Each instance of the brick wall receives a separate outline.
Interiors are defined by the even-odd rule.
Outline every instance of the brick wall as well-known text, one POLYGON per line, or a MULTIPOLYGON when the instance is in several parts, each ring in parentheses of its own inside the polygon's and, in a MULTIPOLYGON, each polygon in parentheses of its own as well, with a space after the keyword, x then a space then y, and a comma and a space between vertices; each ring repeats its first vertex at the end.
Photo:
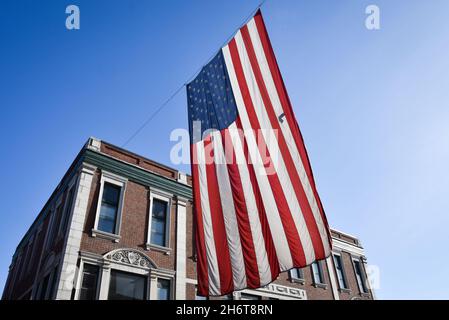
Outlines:
MULTIPOLYGON (((149 197, 150 193, 149 186, 142 185, 131 180, 127 182, 124 197, 119 243, 99 237, 92 237, 92 230, 94 226, 100 188, 101 168, 97 168, 93 175, 91 187, 87 202, 87 211, 82 230, 80 250, 102 255, 115 249, 124 248, 130 248, 138 250, 149 257, 161 268, 175 270, 176 256, 176 198, 172 199, 170 211, 170 254, 152 250, 146 250, 150 201, 149 197)), ((101 143, 101 152, 110 156, 151 171, 169 179, 175 180, 178 176, 178 171, 139 156, 106 143, 101 143)), ((281 274, 275 283, 306 290, 308 299, 333 299, 330 276, 327 265, 323 260, 322 267, 327 288, 315 287, 310 267, 303 268, 304 284, 290 281, 288 272, 281 274)), ((192 204, 188 201, 186 211, 187 215, 186 220, 186 278, 196 280, 196 273, 194 233, 194 221, 192 204)), ((24 274, 21 280, 15 282, 13 298, 17 298, 28 290, 33 283, 37 270, 45 264, 48 257, 48 252, 44 254, 40 267, 38 264, 40 252, 42 252, 44 237, 49 223, 50 215, 43 222, 42 232, 37 245, 39 253, 35 258, 36 263, 29 270, 29 274, 24 274)), ((343 261, 350 293, 340 292, 340 299, 362 298, 367 299, 372 297, 368 295, 363 295, 359 292, 350 253, 342 252, 343 261)), ((361 247, 357 238, 332 230, 332 236, 345 242, 355 247, 361 247)), ((61 237, 53 243, 49 252, 53 252, 57 255, 62 251, 64 243, 61 237)), ((186 289, 186 299, 195 299, 195 285, 187 280, 186 289)), ((10 276, 14 273, 18 266, 17 264, 11 269, 10 276)), ((187 175, 187 181, 191 185, 191 177, 187 175)), ((10 284, 10 278, 6 284, 10 284)))
POLYGON ((149 208, 150 204, 149 197, 150 192, 148 187, 129 181, 127 183, 124 198, 120 235, 121 237, 118 243, 98 237, 92 237, 91 231, 94 226, 100 187, 100 181, 101 173, 98 169, 93 178, 91 191, 88 203, 88 210, 83 232, 80 250, 94 253, 102 255, 115 249, 124 248, 130 248, 138 250, 150 257, 159 267, 174 270, 175 266, 176 238, 176 201, 172 201, 170 213, 170 247, 173 251, 168 255, 162 252, 150 250, 146 250, 146 245, 148 233, 148 228, 149 208))

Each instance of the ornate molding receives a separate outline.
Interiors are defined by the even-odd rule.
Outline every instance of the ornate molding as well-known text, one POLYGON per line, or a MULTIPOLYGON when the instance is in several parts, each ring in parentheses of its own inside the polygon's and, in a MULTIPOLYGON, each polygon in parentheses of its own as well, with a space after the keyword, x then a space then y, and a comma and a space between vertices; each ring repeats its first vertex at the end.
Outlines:
POLYGON ((105 260, 113 262, 120 263, 132 266, 144 268, 148 269, 153 268, 157 268, 154 262, 150 261, 152 260, 144 254, 137 250, 131 249, 118 249, 110 252, 104 255, 105 260))

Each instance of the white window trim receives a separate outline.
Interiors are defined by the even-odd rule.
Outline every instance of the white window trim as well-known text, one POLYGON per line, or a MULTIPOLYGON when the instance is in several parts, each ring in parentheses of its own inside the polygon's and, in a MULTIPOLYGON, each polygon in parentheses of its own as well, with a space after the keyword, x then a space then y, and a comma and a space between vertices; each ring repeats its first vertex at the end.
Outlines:
POLYGON ((30 260, 31 262, 30 257, 32 253, 34 247, 35 233, 33 233, 28 240, 26 245, 24 245, 23 250, 21 254, 22 258, 18 267, 18 279, 19 281, 23 279, 28 274, 29 270, 30 260))
POLYGON ((92 230, 92 237, 99 237, 114 241, 115 242, 119 242, 121 236, 120 236, 122 216, 125 192, 126 191, 127 179, 111 173, 106 171, 102 171, 101 175, 100 184, 100 188, 98 197, 96 213, 94 227, 92 230), (100 213, 104 187, 105 182, 118 186, 121 188, 116 220, 115 232, 111 233, 98 230, 98 225, 100 213))
POLYGON ((369 294, 369 290, 367 284, 367 280, 365 274, 364 275, 363 264, 362 259, 358 257, 351 257, 354 273, 356 280, 357 284, 360 294, 365 295, 369 294), (365 286, 365 291, 362 287, 361 289, 359 282, 357 280, 357 274, 355 264, 355 262, 358 262, 360 267, 362 281, 365 286))
POLYGON ((149 202, 150 200, 147 234, 146 249, 151 250, 163 252, 168 256, 171 252, 170 234, 171 214, 171 207, 173 195, 164 192, 159 190, 150 189, 149 202), (163 201, 167 203, 166 221, 165 240, 166 246, 162 246, 151 243, 151 229, 152 217, 153 199, 157 199, 163 201))
MULTIPOLYGON (((163 280, 168 280, 170 284, 170 286, 169 291, 170 289, 169 295, 169 299, 167 300, 172 300, 174 299, 174 295, 175 285, 174 277, 170 276, 161 275, 157 275, 156 286, 161 278, 163 280)), ((157 300, 159 300, 159 297, 157 289, 158 289, 157 286, 155 292, 156 290, 157 297, 153 297, 157 300)))
POLYGON ((66 220, 70 220, 75 204, 76 196, 76 188, 77 176, 76 176, 72 178, 72 179, 68 184, 66 190, 64 200, 64 205, 62 213, 63 216, 62 216, 59 224, 56 238, 58 239, 64 236, 62 228, 65 221, 66 220), (70 193, 73 189, 73 197, 72 201, 71 208, 67 208, 70 193))
POLYGON ((296 283, 305 284, 304 270, 301 269, 303 268, 293 268, 289 270, 289 274, 290 280, 292 283, 296 283), (301 273, 301 277, 298 278, 294 276, 293 275, 294 270, 296 270, 296 269, 301 273))
POLYGON ((51 274, 51 268, 50 271, 45 272, 43 276, 40 279, 38 286, 37 291, 33 300, 39 300, 43 301, 44 300, 48 300, 49 290, 49 286, 51 286, 52 275, 51 274), (48 276, 48 281, 46 289, 45 287, 44 297, 41 299, 40 297, 42 293, 42 286, 44 281, 47 276, 48 276))
POLYGON ((351 291, 349 287, 349 285, 344 264, 343 258, 341 252, 334 252, 332 255, 335 271, 337 283, 338 283, 338 287, 341 292, 345 292, 350 293, 351 291), (346 288, 341 287, 340 281, 338 277, 337 265, 336 264, 334 256, 338 256, 340 257, 341 265, 342 276, 343 276, 346 286, 346 288))
POLYGON ((26 256, 24 261, 24 265, 22 269, 22 273, 21 278, 23 278, 30 271, 31 267, 32 258, 34 254, 36 243, 37 231, 35 231, 28 241, 27 248, 26 253, 27 251, 27 256, 26 256))
MULTIPOLYGON (((57 200, 53 203, 49 210, 49 214, 51 215, 47 230, 46 231, 45 242, 44 251, 48 250, 51 244, 50 241, 52 237, 56 240, 56 236, 53 236, 52 233, 57 213, 57 209, 60 204, 61 204, 62 200, 62 196, 59 196, 57 200)), ((57 230, 54 231, 57 232, 57 230)))
POLYGON ((313 285, 317 288, 327 289, 327 285, 325 281, 325 276, 322 264, 320 260, 314 262, 317 266, 322 279, 321 280, 323 281, 319 282, 315 277, 315 274, 313 270, 313 262, 310 266, 311 272, 312 273, 313 285))
POLYGON ((37 247, 39 238, 42 236, 42 223, 37 229, 35 232, 34 236, 33 234, 34 240, 34 241, 31 254, 29 260, 28 266, 27 268, 27 272, 29 272, 31 268, 34 263, 34 260, 37 253, 37 247))
POLYGON ((45 234, 45 239, 44 252, 48 250, 50 246, 50 240, 51 232, 53 227, 53 223, 55 223, 56 211, 57 207, 58 209, 58 205, 61 201, 61 198, 59 198, 56 203, 55 203, 48 209, 50 216, 50 221, 48 222, 48 226, 46 231, 45 234))
POLYGON ((75 281, 76 285, 75 300, 80 300, 81 288, 82 283, 83 279, 84 265, 87 264, 93 265, 98 267, 98 275, 96 287, 96 292, 94 301, 99 299, 100 288, 101 286, 102 268, 102 264, 95 260, 83 257, 82 257, 80 261, 80 266, 78 272, 77 277, 75 281))
POLYGON ((120 271, 147 277, 146 291, 146 300, 157 300, 157 279, 165 279, 170 281, 170 299, 174 299, 175 281, 175 272, 170 270, 149 268, 151 269, 144 269, 139 267, 126 265, 117 262, 105 261, 103 257, 93 254, 85 253, 80 258, 80 266, 76 275, 75 282, 76 284, 75 299, 79 300, 83 275, 84 264, 89 264, 99 266, 99 274, 96 291, 96 300, 107 300, 109 291, 111 271, 120 271))
POLYGON ((55 277, 57 277, 57 276, 54 271, 55 267, 51 268, 50 269, 43 278, 44 279, 48 274, 49 278, 45 294, 44 300, 51 300, 52 298, 51 294, 55 293, 51 291, 52 289, 55 290, 55 288, 52 288, 53 282, 55 277))

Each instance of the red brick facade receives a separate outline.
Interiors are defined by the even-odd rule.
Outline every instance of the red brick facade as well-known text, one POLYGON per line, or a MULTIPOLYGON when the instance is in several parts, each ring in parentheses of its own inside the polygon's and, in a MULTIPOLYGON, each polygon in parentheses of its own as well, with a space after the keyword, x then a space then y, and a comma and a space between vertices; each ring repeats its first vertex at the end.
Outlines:
MULTIPOLYGON (((119 249, 132 249, 146 257, 174 282, 182 280, 183 286, 173 282, 171 289, 171 298, 195 299, 196 266, 195 262, 193 213, 191 200, 187 199, 185 209, 185 225, 178 224, 178 211, 186 196, 171 193, 168 250, 159 250, 147 247, 150 205, 150 195, 155 187, 144 182, 144 174, 155 174, 153 178, 170 183, 175 187, 188 188, 192 180, 188 175, 185 182, 180 180, 178 171, 104 142, 91 139, 81 152, 18 247, 13 259, 2 299, 54 299, 77 298, 80 281, 82 256, 88 256, 99 261, 109 252, 119 249), (115 167, 130 171, 129 176, 121 176, 127 181, 122 202, 119 240, 105 238, 92 232, 95 227, 101 182, 103 172, 122 173, 115 167), (69 189, 68 184, 76 178, 78 197, 68 212, 69 226, 45 248, 44 241, 48 241, 49 226, 63 217, 54 218, 59 201, 64 208, 69 189), (77 268, 72 279, 65 278, 64 274, 69 269, 70 254, 80 256, 75 260, 77 268), (83 211, 79 240, 72 229, 77 218, 77 213, 83 211), (185 255, 180 255, 177 246, 180 235, 185 237, 185 255), (35 254, 30 261, 23 262, 30 244, 35 254), (102 157, 96 163, 84 154, 89 151, 91 156, 102 157), (90 187, 84 206, 81 192, 90 187), (176 268, 185 266, 185 276, 178 278, 178 273, 183 274, 176 268), (82 173, 84 163, 89 165, 90 174, 82 173), (69 243, 77 243, 78 253, 69 248, 69 243), (63 281, 74 285, 68 289, 62 285, 63 281), (51 275, 48 282, 53 284, 44 285, 46 275, 51 275), (62 295, 59 291, 67 289, 71 295, 62 295), (185 258, 185 263, 176 260, 181 257, 185 258), (83 179, 88 179, 89 183, 82 184, 83 179), (109 166, 105 170, 103 162, 109 166), (141 180, 137 175, 142 174, 141 180), (183 291, 183 295, 177 296, 183 291)), ((372 293, 361 293, 357 282, 352 259, 356 258, 365 261, 362 248, 357 238, 333 230, 334 251, 341 253, 348 288, 344 290, 339 289, 332 258, 321 262, 324 284, 315 286, 310 266, 303 269, 304 278, 299 281, 292 281, 288 272, 283 273, 275 282, 273 288, 281 290, 291 288, 304 290, 306 299, 373 299, 372 293)), ((261 293, 260 298, 295 298, 291 295, 261 293)), ((150 292, 150 299, 154 299, 154 291, 150 292)), ((255 290, 247 293, 258 295, 255 290)), ((104 284, 104 278, 98 285, 104 284)), ((239 298, 238 292, 233 298, 239 298)))

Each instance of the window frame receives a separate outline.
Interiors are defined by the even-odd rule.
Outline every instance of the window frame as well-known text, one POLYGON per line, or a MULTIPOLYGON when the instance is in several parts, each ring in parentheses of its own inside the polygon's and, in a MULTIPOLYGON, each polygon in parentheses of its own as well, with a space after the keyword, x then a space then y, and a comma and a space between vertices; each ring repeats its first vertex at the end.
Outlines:
POLYGON ((313 284, 315 287, 319 287, 325 289, 327 288, 327 284, 325 281, 325 275, 324 273, 322 264, 320 260, 316 260, 318 261, 314 261, 310 266, 310 268, 312 276, 313 284), (313 267, 314 264, 316 264, 318 268, 318 271, 320 275, 321 279, 321 281, 317 281, 313 267))
POLYGON ((118 242, 121 238, 120 234, 124 200, 126 191, 127 179, 111 173, 106 171, 102 171, 100 181, 100 188, 97 200, 97 205, 94 226, 91 232, 93 237, 99 237, 118 242), (106 232, 98 229, 100 214, 105 183, 108 183, 117 186, 121 188, 120 192, 114 233, 106 232))
POLYGON ((77 194, 77 186, 76 182, 78 181, 78 177, 76 176, 68 183, 64 197, 64 205, 63 212, 58 229, 57 235, 57 239, 62 238, 68 231, 69 223, 75 206, 77 194), (69 204, 70 196, 71 192, 73 192, 70 205, 69 204))
POLYGON ((42 229, 43 228, 41 224, 37 230, 36 230, 34 235, 32 236, 34 237, 32 251, 29 260, 27 268, 27 272, 29 272, 34 264, 34 261, 37 254, 37 246, 39 241, 43 234, 42 229))
POLYGON ((334 253, 332 254, 333 262, 334 266, 337 280, 340 292, 341 291, 350 291, 350 290, 347 277, 346 272, 344 265, 343 258, 341 253, 334 253), (338 272, 336 260, 335 256, 338 256, 340 260, 341 266, 341 270, 342 276, 345 286, 345 287, 342 286, 340 280, 338 276, 338 272))
POLYGON ((171 251, 170 235, 171 225, 170 227, 171 221, 171 211, 172 201, 173 195, 158 190, 150 189, 149 199, 150 203, 149 207, 148 220, 147 232, 146 249, 149 250, 161 251, 168 255, 171 251), (161 246, 156 244, 151 243, 151 236, 152 216, 152 212, 154 200, 155 199, 166 202, 167 204, 166 214, 165 229, 165 246, 161 246))
POLYGON ((82 266, 82 270, 80 270, 80 274, 79 289, 77 300, 84 300, 86 299, 81 299, 84 277, 85 266, 88 265, 95 267, 99 270, 96 271, 98 272, 96 281, 94 299, 92 300, 98 300, 99 290, 99 288, 101 284, 101 266, 97 264, 93 263, 91 263, 87 261, 88 262, 83 262, 82 266))
POLYGON ((150 295, 149 284, 150 286, 149 279, 149 275, 145 274, 142 274, 128 271, 120 270, 122 269, 111 268, 110 273, 107 294, 107 300, 115 301, 119 301, 117 300, 113 300, 109 299, 109 296, 111 288, 111 282, 113 278, 113 274, 116 273, 127 274, 135 277, 138 278, 144 279, 144 297, 145 298, 140 301, 145 301, 149 300, 150 295))
MULTIPOLYGON (((157 276, 156 285, 156 286, 158 285, 160 280, 163 280, 168 281, 169 285, 169 295, 168 300, 173 300, 174 288, 173 280, 174 279, 161 276, 157 276)), ((159 294, 158 287, 156 287, 157 291, 157 300, 161 300, 159 298, 159 294)))
MULTIPOLYGON (((98 300, 108 300, 110 282, 111 272, 115 270, 147 277, 146 288, 147 288, 146 293, 147 300, 157 300, 157 279, 162 278, 170 281, 170 299, 174 298, 176 294, 175 271, 156 267, 149 257, 150 263, 150 267, 143 267, 124 263, 108 259, 106 256, 115 251, 115 249, 104 255, 100 255, 83 251, 80 252, 80 266, 76 272, 74 281, 75 285, 75 290, 74 299, 79 301, 83 269, 84 263, 99 266, 100 272, 96 296, 98 300)), ((136 250, 131 248, 124 248, 124 250, 136 250)))
POLYGON ((20 279, 22 279, 26 276, 28 275, 29 271, 30 271, 33 254, 35 250, 36 242, 36 237, 37 231, 35 231, 28 241, 26 251, 25 249, 25 254, 26 254, 23 261, 24 264, 22 268, 21 267, 21 272, 20 279))
POLYGON ((369 292, 369 290, 367 284, 367 280, 365 275, 363 271, 363 264, 362 259, 354 257, 352 257, 352 261, 354 273, 359 291, 362 294, 368 294, 369 292), (360 270, 361 274, 360 275, 362 283, 362 288, 357 278, 356 263, 360 264, 359 265, 360 270))
POLYGON ((45 273, 43 277, 41 279, 39 284, 38 291, 36 295, 36 300, 42 301, 47 300, 48 300, 48 294, 49 286, 51 282, 51 271, 50 271, 46 273, 45 273), (45 287, 44 285, 45 283, 45 287))
POLYGON ((84 265, 87 264, 91 265, 96 266, 99 268, 99 272, 97 281, 97 285, 94 302, 95 300, 100 300, 100 291, 102 283, 103 267, 101 263, 100 262, 93 259, 85 258, 86 257, 81 257, 80 266, 76 276, 75 281, 76 285, 75 300, 80 300, 81 292, 81 288, 83 279, 84 271, 84 265))
POLYGON ((60 264, 58 263, 50 270, 51 274, 50 281, 50 285, 48 289, 47 298, 49 300, 54 300, 56 297, 58 289, 59 281, 60 268, 60 264))
POLYGON ((289 270, 289 278, 291 282, 293 282, 303 284, 305 283, 304 271, 303 268, 293 268, 289 270), (296 269, 296 271, 300 277, 295 277, 293 274, 296 269))
POLYGON ((47 249, 51 248, 52 244, 54 246, 58 238, 59 227, 61 222, 62 216, 64 213, 64 206, 62 202, 62 196, 60 196, 53 208, 52 213, 52 220, 47 240, 47 245, 46 249, 47 249))

